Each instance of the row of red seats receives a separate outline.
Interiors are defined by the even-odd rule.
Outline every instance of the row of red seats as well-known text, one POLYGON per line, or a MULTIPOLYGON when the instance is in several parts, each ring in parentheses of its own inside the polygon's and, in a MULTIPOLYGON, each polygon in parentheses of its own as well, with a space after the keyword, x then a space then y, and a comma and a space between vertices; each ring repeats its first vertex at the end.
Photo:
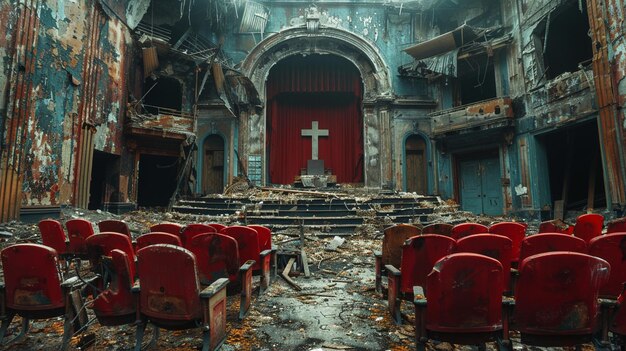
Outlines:
MULTIPOLYGON (((166 244, 156 244, 138 250, 136 257, 138 280, 133 279, 134 260, 124 251, 115 248, 105 257, 101 258, 112 274, 108 283, 101 277, 96 281, 90 281, 98 292, 93 302, 93 308, 101 325, 116 325, 137 323, 135 351, 141 351, 144 331, 148 322, 154 325, 153 342, 158 336, 158 328, 175 330, 200 327, 203 334, 203 351, 216 350, 226 338, 226 288, 229 282, 226 278, 217 279, 208 286, 202 286, 197 273, 197 262, 194 254, 185 248, 166 244)), ((23 317, 21 333, 4 344, 10 343, 24 336, 28 328, 29 320, 64 316, 63 340, 59 349, 67 350, 73 331, 83 328, 76 316, 85 310, 80 306, 76 306, 76 293, 84 288, 83 282, 77 277, 62 281, 56 250, 39 244, 15 244, 0 251, 4 275, 4 283, 1 287, 0 308, 2 312, 2 325, 0 329, 0 342, 3 342, 9 326, 16 315, 23 317)))
MULTIPOLYGON (((583 214, 576 218, 576 221, 574 225, 570 225, 560 220, 551 220, 540 223, 538 230, 538 233, 543 233, 554 232, 573 235, 582 239, 587 242, 596 237, 600 236, 602 233, 604 225, 604 217, 599 214, 583 214)), ((621 232, 626 232, 626 218, 619 218, 606 223, 606 234, 621 232)))
MULTIPOLYGON (((516 278, 518 271, 510 269, 513 258, 513 240, 502 235, 488 233, 484 230, 493 232, 493 228, 523 227, 513 223, 500 223, 489 228, 471 222, 454 227, 466 229, 478 229, 479 234, 460 235, 458 240, 453 239, 450 231, 447 236, 432 234, 424 234, 421 228, 409 225, 398 225, 386 229, 383 241, 383 251, 376 254, 377 290, 381 291, 381 269, 384 264, 389 276, 388 293, 389 310, 397 323, 401 323, 400 298, 410 299, 414 297, 414 286, 425 287, 432 274, 439 270, 436 263, 441 258, 463 252, 483 255, 498 261, 500 273, 496 290, 500 290, 500 295, 511 287, 517 286, 523 289, 524 284, 528 284, 528 278, 517 283, 509 282, 511 276, 516 278)), ((518 258, 521 263, 535 255, 553 251, 566 251, 592 255, 606 262, 608 267, 614 267, 610 275, 607 270, 605 279, 598 283, 597 293, 606 298, 616 299, 622 290, 623 284, 626 280, 626 269, 622 247, 626 247, 626 233, 614 233, 592 238, 588 244, 580 238, 560 233, 546 233, 527 236, 522 232, 518 258)), ((438 224, 439 228, 455 228, 451 226, 438 224)), ((454 315, 454 310, 445 311, 454 315)), ((505 230, 502 234, 512 234, 505 230)), ((520 295, 516 291, 515 298, 520 295)), ((425 226, 426 232, 431 231, 425 226)))
MULTIPOLYGON (((193 255, 195 273, 201 286, 211 286, 222 278, 229 282, 229 292, 241 290, 240 318, 244 317, 249 308, 252 288, 252 271, 260 272, 261 278, 259 292, 261 293, 269 286, 271 258, 276 265, 275 251, 271 246, 271 231, 267 228, 259 226, 235 226, 229 227, 218 225, 192 224, 184 227, 178 224, 170 223, 159 224, 150 228, 152 232, 139 236, 135 245, 131 243, 130 236, 125 233, 105 232, 94 234, 90 222, 83 220, 73 220, 66 223, 69 232, 80 238, 79 250, 64 253, 66 259, 70 256, 88 258, 98 278, 90 283, 97 291, 94 295, 93 309, 101 325, 119 325, 139 321, 139 302, 134 299, 131 293, 132 284, 137 285, 137 278, 144 276, 139 259, 140 253, 155 246, 165 246, 178 248, 193 255), (76 230, 77 222, 82 230, 76 230), (216 233, 216 226, 220 233, 216 233)), ((54 237, 59 237, 58 233, 64 234, 60 222, 48 220, 39 223, 43 237, 50 237, 50 232, 55 233, 54 237)), ((14 306, 9 309, 19 314, 24 312, 14 306)), ((60 248, 71 248, 71 243, 64 243, 60 248)), ((161 258, 166 264, 171 260, 165 255, 161 258)), ((10 287, 14 291, 24 288, 18 285, 10 287)), ((142 331, 138 329, 138 343, 141 342, 142 331)), ((8 314, 11 318, 6 319, 7 328, 13 316, 8 314)), ((27 318, 36 318, 33 314, 26 313, 27 318)), ((28 274, 16 269, 15 274, 28 274)), ((161 248, 165 251, 172 250, 161 248)))
POLYGON ((425 350, 429 339, 454 343, 475 345, 494 340, 498 342, 499 349, 513 350, 508 329, 519 331, 522 344, 540 346, 573 346, 592 341, 604 325, 607 329, 607 334, 601 333, 597 341, 608 346, 608 329, 617 336, 626 336, 626 308, 620 308, 621 299, 612 315, 606 311, 598 297, 601 285, 609 279, 611 268, 606 260, 582 253, 557 251, 530 256, 521 262, 517 294, 515 300, 502 297, 502 282, 505 271, 499 261, 484 255, 469 253, 458 253, 447 255, 438 260, 424 283, 414 289, 415 326, 417 350, 425 350))
POLYGON ((436 223, 428 225, 424 227, 409 225, 398 225, 387 228, 384 232, 382 247, 382 251, 375 252, 376 262, 375 270, 376 278, 376 291, 382 292, 381 286, 382 277, 386 271, 386 265, 391 265, 395 267, 400 267, 403 243, 410 238, 418 235, 435 234, 445 236, 452 239, 454 241, 470 235, 488 233, 504 236, 511 240, 511 252, 510 254, 512 265, 516 266, 520 255, 521 243, 526 235, 526 226, 520 223, 514 222, 499 222, 488 227, 484 225, 476 223, 465 223, 454 225, 443 223, 436 223))

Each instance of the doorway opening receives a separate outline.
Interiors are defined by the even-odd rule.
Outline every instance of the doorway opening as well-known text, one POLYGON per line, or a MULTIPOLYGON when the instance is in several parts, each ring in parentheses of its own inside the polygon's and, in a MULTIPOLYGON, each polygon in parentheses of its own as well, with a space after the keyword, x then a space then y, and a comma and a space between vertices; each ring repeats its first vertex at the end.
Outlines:
POLYGON ((222 193, 224 189, 224 171, 225 167, 224 156, 224 139, 218 135, 210 135, 205 140, 203 148, 203 166, 202 179, 203 193, 205 194, 222 193))
POLYGON ((423 138, 418 135, 411 135, 406 139, 405 146, 406 158, 405 162, 406 168, 405 172, 406 182, 406 192, 414 192, 418 194, 427 194, 428 190, 427 185, 427 163, 426 144, 423 138))
POLYGON ((606 201, 603 172, 601 159, 599 138, 596 119, 568 128, 562 128, 557 131, 543 135, 538 140, 545 149, 548 168, 550 192, 552 202, 563 199, 563 209, 568 210, 580 210, 606 207, 606 201))
POLYGON ((119 193, 116 179, 119 173, 119 162, 120 156, 96 150, 94 150, 90 186, 90 191, 88 207, 89 210, 104 209, 104 202, 117 202, 121 201, 119 193))
POLYGON ((178 171, 179 157, 142 154, 140 157, 139 168, 138 191, 137 201, 139 206, 144 207, 163 207, 168 205, 176 187, 176 180, 178 171))

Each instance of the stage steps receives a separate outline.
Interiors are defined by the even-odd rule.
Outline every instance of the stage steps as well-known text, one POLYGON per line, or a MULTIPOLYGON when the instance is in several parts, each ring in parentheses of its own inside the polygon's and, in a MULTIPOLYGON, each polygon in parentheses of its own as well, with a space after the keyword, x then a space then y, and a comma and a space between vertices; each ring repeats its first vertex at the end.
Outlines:
POLYGON ((173 208, 174 212, 208 216, 219 216, 230 222, 236 221, 247 224, 255 224, 267 226, 277 233, 297 233, 303 225, 306 230, 316 232, 322 235, 351 235, 360 227, 364 225, 372 225, 381 230, 391 223, 423 223, 427 222, 429 214, 433 213, 434 208, 440 204, 440 199, 435 196, 418 196, 414 197, 398 196, 384 196, 365 200, 354 198, 335 198, 325 199, 321 198, 281 199, 256 199, 225 197, 218 197, 190 198, 179 200, 173 208))

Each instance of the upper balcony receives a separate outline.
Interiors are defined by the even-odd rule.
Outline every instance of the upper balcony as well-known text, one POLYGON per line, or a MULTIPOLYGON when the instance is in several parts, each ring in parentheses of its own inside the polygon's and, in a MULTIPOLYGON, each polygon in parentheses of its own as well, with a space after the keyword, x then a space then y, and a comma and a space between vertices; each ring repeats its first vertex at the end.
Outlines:
POLYGON ((499 97, 448 109, 434 112, 429 115, 432 119, 432 129, 434 137, 439 137, 451 134, 462 134, 476 131, 498 129, 513 126, 514 120, 514 116, 511 97, 499 97))
POLYGON ((180 139, 184 140, 189 135, 194 133, 194 117, 191 113, 155 106, 147 105, 144 105, 140 112, 135 108, 129 107, 127 125, 127 132, 135 136, 154 136, 172 139, 180 139))
POLYGON ((569 123, 586 117, 598 111, 594 82, 593 72, 591 67, 583 67, 577 71, 564 73, 530 92, 530 104, 533 110, 535 116, 535 128, 544 128, 553 127, 569 123))

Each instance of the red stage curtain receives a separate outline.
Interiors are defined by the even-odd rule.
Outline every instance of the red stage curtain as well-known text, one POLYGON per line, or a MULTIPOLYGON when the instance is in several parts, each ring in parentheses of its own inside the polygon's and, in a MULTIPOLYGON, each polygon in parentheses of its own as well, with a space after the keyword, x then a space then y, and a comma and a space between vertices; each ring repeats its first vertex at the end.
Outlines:
POLYGON ((312 121, 319 121, 319 129, 329 129, 329 137, 319 137, 319 159, 325 161, 325 168, 330 169, 340 183, 363 183, 363 127, 361 101, 362 97, 361 80, 360 74, 354 65, 345 59, 328 55, 311 55, 306 57, 294 56, 281 61, 270 73, 267 84, 267 143, 269 159, 269 182, 276 184, 292 184, 296 175, 301 175, 301 169, 306 169, 307 160, 311 159, 312 138, 301 136, 301 130, 312 128, 312 121))
POLYGON ((311 159, 312 138, 301 136, 301 129, 311 129, 313 121, 319 121, 319 129, 329 129, 329 137, 319 137, 319 159, 324 160, 325 168, 330 169, 337 177, 337 181, 343 183, 363 183, 363 154, 362 125, 360 102, 356 97, 345 94, 341 98, 327 94, 289 94, 272 100, 268 107, 269 125, 268 131, 269 143, 270 182, 277 184, 290 184, 294 182, 294 177, 300 174, 302 168, 306 169, 307 160, 311 159))

